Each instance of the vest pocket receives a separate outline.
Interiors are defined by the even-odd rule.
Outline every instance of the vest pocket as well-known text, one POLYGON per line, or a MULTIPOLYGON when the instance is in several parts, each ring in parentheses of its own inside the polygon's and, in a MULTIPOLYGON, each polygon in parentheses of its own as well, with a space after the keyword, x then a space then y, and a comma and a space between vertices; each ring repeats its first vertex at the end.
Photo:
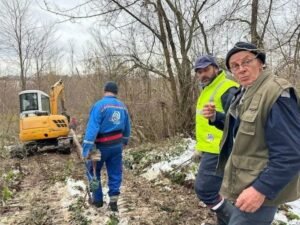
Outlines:
POLYGON ((232 165, 232 187, 231 189, 234 194, 239 194, 245 189, 251 185, 263 170, 264 169, 266 165, 268 160, 262 158, 260 159, 246 156, 242 156, 232 155, 231 159, 232 165))
POLYGON ((258 113, 258 111, 262 96, 260 93, 256 93, 253 97, 250 104, 247 109, 240 117, 241 122, 239 127, 239 131, 242 133, 249 135, 255 135, 255 123, 258 113))
POLYGON ((242 134, 253 135, 255 134, 255 122, 258 112, 259 111, 248 109, 250 110, 245 111, 241 117, 240 118, 241 121, 239 127, 239 132, 244 133, 242 134))

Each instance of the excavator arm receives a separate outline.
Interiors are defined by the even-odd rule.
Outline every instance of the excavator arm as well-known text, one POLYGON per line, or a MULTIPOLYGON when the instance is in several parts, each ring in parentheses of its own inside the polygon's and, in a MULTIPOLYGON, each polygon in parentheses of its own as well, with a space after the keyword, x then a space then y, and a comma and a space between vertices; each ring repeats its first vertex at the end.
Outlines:
POLYGON ((64 89, 64 85, 62 80, 61 79, 55 83, 51 88, 50 93, 50 100, 51 114, 53 115, 57 115, 58 113, 58 99, 60 96, 61 102, 62 111, 63 115, 66 111, 65 105, 64 104, 65 100, 64 89))

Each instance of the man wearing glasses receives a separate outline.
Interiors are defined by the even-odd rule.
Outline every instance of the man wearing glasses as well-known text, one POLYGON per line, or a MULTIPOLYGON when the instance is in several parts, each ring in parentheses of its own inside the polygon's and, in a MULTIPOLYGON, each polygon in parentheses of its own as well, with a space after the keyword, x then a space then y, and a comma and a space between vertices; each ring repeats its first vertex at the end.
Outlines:
POLYGON ((281 78, 273 76, 265 69, 266 54, 252 44, 239 41, 228 53, 226 57, 226 66, 242 86, 235 96, 227 112, 225 121, 214 119, 219 112, 209 105, 204 106, 203 115, 213 124, 224 131, 220 146, 221 150, 218 167, 218 171, 225 171, 221 190, 223 196, 233 202, 235 206, 230 217, 229 225, 271 225, 279 204, 295 200, 300 197, 300 114, 299 99, 293 86, 287 81, 281 78))

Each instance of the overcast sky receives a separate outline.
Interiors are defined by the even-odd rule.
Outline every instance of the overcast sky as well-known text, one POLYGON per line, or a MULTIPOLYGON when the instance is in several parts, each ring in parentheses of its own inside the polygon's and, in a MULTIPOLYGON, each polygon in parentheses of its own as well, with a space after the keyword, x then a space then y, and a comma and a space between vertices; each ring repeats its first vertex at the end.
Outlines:
MULTIPOLYGON (((78 19, 74 21, 68 21, 56 24, 56 36, 60 37, 55 45, 59 47, 64 47, 65 52, 65 56, 64 60, 69 60, 68 55, 70 52, 70 40, 74 44, 76 60, 81 60, 83 50, 87 45, 87 41, 92 39, 90 30, 94 24, 99 18, 95 17, 90 19, 78 19)), ((62 10, 70 9, 88 0, 31 0, 32 2, 31 9, 34 17, 43 24, 53 24, 54 22, 65 21, 66 17, 58 16, 45 10, 44 1, 48 3, 49 7, 55 11, 57 7, 62 10)), ((231 41, 218 41, 218 43, 211 43, 216 46, 216 51, 213 52, 218 56, 224 56, 226 51, 238 40, 244 40, 249 33, 246 29, 241 32, 232 32, 233 28, 225 27, 224 35, 231 41), (222 50, 219 46, 228 46, 222 50)), ((275 13, 272 19, 276 25, 284 22, 283 17, 294 17, 297 12, 293 7, 290 6, 284 9, 286 13, 278 14, 278 9, 275 13)), ((223 10, 223 8, 218 9, 219 5, 216 5, 217 8, 209 12, 209 15, 204 15, 205 22, 206 27, 209 27, 209 22, 213 23, 216 15, 221 14, 218 10, 223 10)), ((12 73, 7 67, 13 64, 9 62, 0 63, 0 75, 4 72, 8 74, 12 73)), ((103 36, 113 29, 109 30, 108 26, 101 26, 101 34, 103 36)), ((138 49, 144 51, 143 44, 144 46, 144 40, 139 41, 135 44, 143 46, 138 49)), ((114 32, 109 33, 110 37, 114 35, 119 35, 116 30, 115 34, 114 32)), ((65 67, 69 67, 68 63, 62 62, 65 67)), ((295 2, 300 0, 281 0, 284 1, 290 1, 295 2)), ((123 17, 117 22, 124 22, 124 18, 123 17)), ((116 43, 116 47, 119 43, 115 40, 112 44, 116 43)), ((138 37, 135 37, 137 41, 139 37, 138 37)), ((111 41, 115 39, 107 39, 111 41)), ((124 41, 127 41, 126 37, 124 41)), ((213 38, 212 41, 216 41, 213 38)))
MULTIPOLYGON (((60 37, 60 41, 63 46, 68 45, 69 40, 74 40, 74 44, 76 45, 76 49, 80 51, 81 46, 85 44, 87 40, 91 38, 89 30, 94 23, 95 19, 83 19, 70 22, 72 21, 67 21, 57 24, 57 32, 60 37)), ((49 22, 53 22, 64 21, 66 18, 59 16, 42 9, 41 7, 45 7, 42 0, 36 0, 32 2, 33 6, 33 13, 39 18, 41 18, 43 23, 49 22)), ((57 6, 62 9, 68 9, 73 7, 83 1, 79 0, 46 0, 50 6, 57 6)))
MULTIPOLYGON (((44 1, 48 2, 48 6, 54 11, 57 11, 57 7, 61 10, 65 10, 70 9, 76 6, 85 1, 86 0, 31 0, 31 6, 30 4, 29 14, 34 18, 32 18, 36 23, 35 25, 40 26, 38 25, 44 26, 45 24, 50 25, 56 24, 55 37, 59 37, 55 43, 55 47, 64 51, 60 51, 64 56, 60 62, 59 69, 66 73, 70 73, 70 41, 74 46, 74 62, 77 68, 80 68, 80 62, 82 62, 83 56, 83 52, 87 45, 87 41, 92 41, 91 29, 97 19, 98 18, 87 18, 70 21, 65 17, 57 15, 46 10, 45 7, 44 1)), ((18 74, 19 67, 18 60, 16 60, 12 57, 4 58, 0 58, 0 76, 2 76, 14 74, 18 74)))

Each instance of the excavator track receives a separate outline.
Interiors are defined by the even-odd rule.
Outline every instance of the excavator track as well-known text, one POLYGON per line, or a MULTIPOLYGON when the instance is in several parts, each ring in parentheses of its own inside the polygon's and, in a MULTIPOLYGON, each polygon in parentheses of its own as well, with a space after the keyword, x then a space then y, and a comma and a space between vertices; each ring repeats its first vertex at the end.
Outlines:
POLYGON ((64 154, 70 154, 73 147, 73 139, 70 135, 70 137, 62 137, 55 139, 51 140, 33 141, 22 144, 17 145, 10 148, 10 156, 13 158, 23 158, 34 155, 38 153, 43 154, 41 153, 50 152, 56 152, 64 154))

